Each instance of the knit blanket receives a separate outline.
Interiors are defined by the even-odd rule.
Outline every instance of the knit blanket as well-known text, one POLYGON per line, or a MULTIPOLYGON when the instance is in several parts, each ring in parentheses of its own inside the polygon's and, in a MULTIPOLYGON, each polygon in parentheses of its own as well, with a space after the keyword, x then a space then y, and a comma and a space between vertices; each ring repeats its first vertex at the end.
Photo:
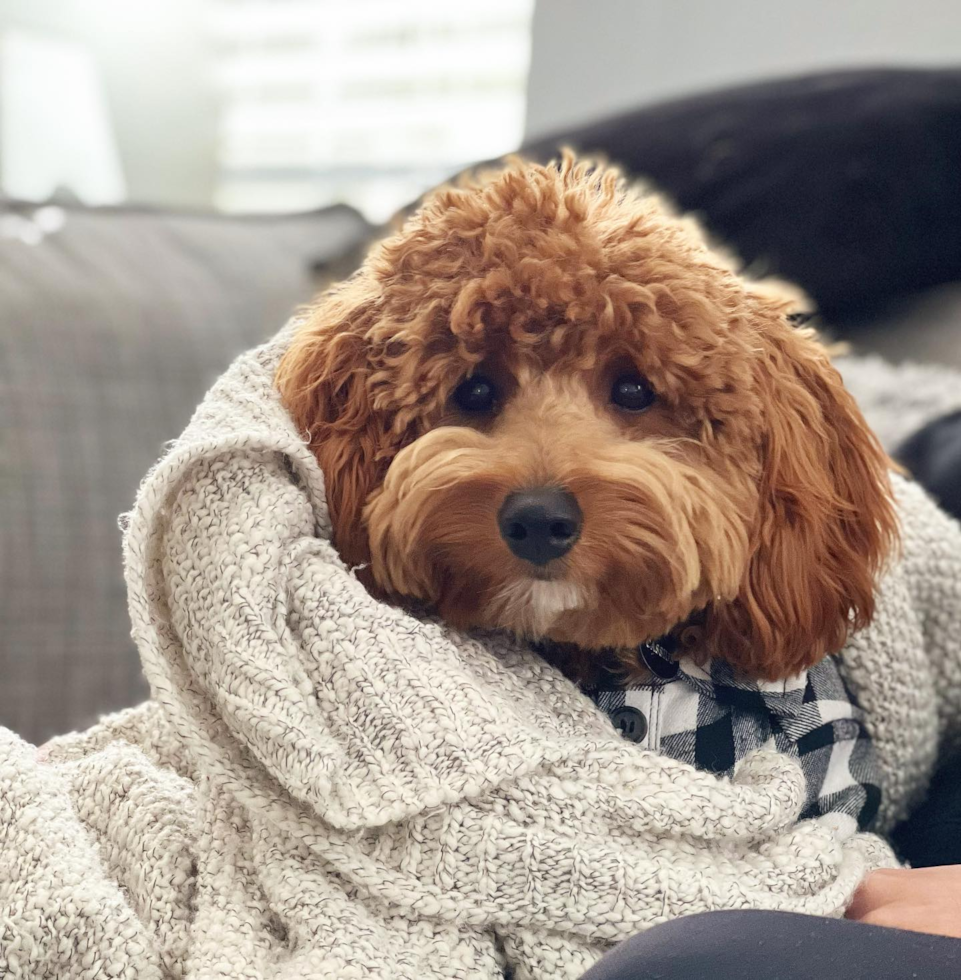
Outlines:
MULTIPOLYGON (((672 917, 710 909, 761 908, 839 916, 866 871, 895 861, 881 837, 839 829, 828 820, 795 822, 804 798, 804 778, 793 760, 763 750, 725 780, 625 742, 589 699, 524 645, 500 635, 465 635, 372 599, 332 548, 321 472, 278 401, 271 376, 289 335, 284 335, 238 360, 208 394, 188 428, 146 479, 125 525, 125 558, 133 631, 152 690, 152 701, 38 750, 0 729, 0 976, 12 978, 344 978, 404 979, 576 978, 617 941, 672 917)), ((868 714, 884 777, 883 821, 889 824, 924 790, 938 738, 961 716, 961 653, 957 646, 958 611, 945 612, 961 582, 961 531, 913 487, 899 483, 906 555, 884 580, 878 618, 845 652, 845 669, 868 714)))

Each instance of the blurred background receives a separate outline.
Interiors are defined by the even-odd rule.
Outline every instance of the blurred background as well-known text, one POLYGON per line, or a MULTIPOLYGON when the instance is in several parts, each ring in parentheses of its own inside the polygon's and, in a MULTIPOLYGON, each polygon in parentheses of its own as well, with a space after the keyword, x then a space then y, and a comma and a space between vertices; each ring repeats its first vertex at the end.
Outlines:
POLYGON ((663 189, 737 250, 750 270, 793 277, 811 294, 823 326, 861 352, 960 367, 961 258, 961 5, 943 0, 813 0, 807 3, 680 0, 193 0, 0 0, 0 722, 37 742, 146 696, 126 617, 117 516, 131 505, 138 480, 185 423, 211 381, 239 351, 266 338, 321 285, 351 271, 390 217, 426 190, 471 164, 518 149, 547 160, 561 143, 604 154, 663 189))
POLYGON ((3 0, 0 4, 0 141, 3 191, 10 197, 41 201, 58 195, 90 205, 124 203, 251 213, 303 211, 338 202, 352 205, 377 222, 460 167, 517 148, 522 142, 657 101, 742 82, 838 68, 953 65, 961 47, 961 6, 943 0, 774 3, 635 0, 468 0, 456 4, 425 0, 180 0, 3 0))

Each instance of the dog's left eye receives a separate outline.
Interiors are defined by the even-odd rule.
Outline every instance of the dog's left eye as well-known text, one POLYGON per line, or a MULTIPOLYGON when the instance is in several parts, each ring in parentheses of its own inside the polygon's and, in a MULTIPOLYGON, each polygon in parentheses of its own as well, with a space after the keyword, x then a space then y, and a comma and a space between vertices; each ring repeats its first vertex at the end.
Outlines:
POLYGON ((637 374, 627 374, 618 377, 613 383, 611 393, 611 401, 620 408, 632 412, 639 412, 649 407, 654 401, 656 397, 655 393, 646 380, 637 374))
POLYGON ((453 394, 453 400, 462 411, 470 413, 476 413, 491 412, 495 406, 496 389, 492 381, 483 375, 473 375, 462 382, 455 390, 453 394))

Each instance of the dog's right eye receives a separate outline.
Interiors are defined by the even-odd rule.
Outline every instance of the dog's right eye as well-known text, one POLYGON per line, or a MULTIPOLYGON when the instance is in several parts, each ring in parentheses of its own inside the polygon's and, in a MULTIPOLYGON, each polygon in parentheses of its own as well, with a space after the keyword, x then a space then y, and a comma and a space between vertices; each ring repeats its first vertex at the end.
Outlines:
POLYGON ((647 381, 635 373, 621 375, 614 381, 611 392, 611 401, 617 406, 631 413, 639 413, 648 408, 656 399, 655 393, 647 381))
POLYGON ((488 413, 494 410, 496 391, 494 384, 487 377, 478 374, 465 379, 455 390, 453 394, 453 400, 462 411, 469 413, 488 413))

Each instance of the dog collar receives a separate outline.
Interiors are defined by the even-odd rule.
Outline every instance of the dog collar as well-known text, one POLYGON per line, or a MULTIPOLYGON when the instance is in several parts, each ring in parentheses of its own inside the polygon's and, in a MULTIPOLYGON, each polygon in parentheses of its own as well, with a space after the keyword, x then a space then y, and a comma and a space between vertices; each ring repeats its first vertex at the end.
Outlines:
POLYGON ((645 667, 658 679, 667 681, 672 680, 678 675, 681 666, 673 657, 675 644, 672 638, 665 637, 658 640, 648 641, 639 645, 638 654, 645 667))

